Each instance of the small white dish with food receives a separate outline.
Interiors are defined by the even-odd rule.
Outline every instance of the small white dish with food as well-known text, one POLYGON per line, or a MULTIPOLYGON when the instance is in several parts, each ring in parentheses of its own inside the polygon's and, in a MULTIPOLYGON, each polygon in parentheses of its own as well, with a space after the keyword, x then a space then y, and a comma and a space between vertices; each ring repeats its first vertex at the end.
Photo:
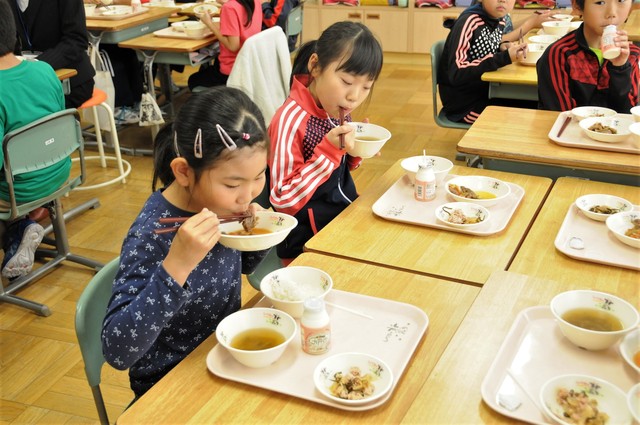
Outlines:
POLYGON ((633 210, 633 204, 625 199, 620 197, 604 194, 588 194, 579 197, 575 202, 576 205, 582 213, 587 217, 594 220, 604 222, 607 218, 613 214, 620 212, 633 210))
POLYGON ((197 17, 199 17, 206 11, 207 11, 212 15, 217 14, 219 11, 219 7, 215 5, 211 4, 201 4, 199 5, 194 7, 193 10, 197 17))
POLYGON ((232 222, 220 224, 220 229, 222 233, 219 242, 226 247, 235 249, 241 251, 256 251, 271 248, 284 240, 291 230, 297 226, 297 220, 295 217, 282 213, 264 210, 256 213, 257 224, 249 233, 244 227, 242 222, 232 222))
POLYGON ((201 22, 197 21, 183 21, 179 22, 175 22, 171 24, 171 28, 172 27, 174 31, 181 32, 185 32, 185 29, 191 27, 199 27, 203 25, 201 22))
POLYGON ((349 352, 334 355, 326 358, 319 363, 312 374, 316 388, 322 395, 331 400, 340 403, 353 406, 363 405, 379 399, 389 392, 393 385, 394 378, 393 373, 387 364, 380 359, 372 355, 364 353, 349 352))
POLYGON ((270 301, 274 307, 287 313, 297 319, 301 318, 304 311, 304 300, 308 298, 313 297, 324 299, 327 294, 331 291, 333 284, 331 276, 324 271, 313 267, 301 266, 290 266, 275 270, 265 276, 260 283, 260 290, 270 301))
POLYGON ((612 215, 606 219, 606 226, 618 240, 625 244, 635 248, 640 248, 640 211, 624 211, 612 215))
POLYGON ((565 21, 570 22, 573 20, 574 16, 570 14, 556 14, 552 15, 552 19, 553 18, 560 21, 565 21))
POLYGON ((623 339, 620 345, 620 351, 622 356, 629 366, 634 369, 638 373, 640 373, 640 328, 638 328, 633 331, 627 334, 623 339))
POLYGON ((423 164, 425 161, 433 166, 434 173, 436 177, 436 187, 441 186, 443 183, 445 178, 449 173, 453 166, 453 162, 448 159, 443 157, 418 155, 416 156, 406 158, 401 161, 401 166, 405 171, 411 180, 411 184, 415 184, 415 178, 420 164, 423 164))
POLYGON ((539 397, 542 408, 546 416, 561 425, 572 425, 580 423, 616 424, 621 425, 631 424, 632 419, 627 404, 627 396, 621 389, 607 381, 594 376, 575 374, 568 374, 555 377, 550 379, 542 386, 539 397), (594 418, 588 423, 587 418, 594 418))
POLYGON ((594 117, 586 118, 580 121, 579 125, 585 134, 590 138, 596 141, 607 143, 619 143, 624 141, 630 137, 630 132, 629 127, 633 124, 633 120, 620 116, 614 116, 612 117, 594 117))
POLYGON ((450 226, 463 229, 469 229, 477 227, 487 222, 490 217, 489 211, 484 207, 480 205, 468 202, 452 202, 441 205, 436 208, 435 213, 437 220, 450 226))
POLYGON ((528 66, 535 66, 537 62, 540 58, 548 45, 542 44, 533 43, 529 43, 527 46, 528 52, 527 50, 526 57, 523 54, 518 60, 520 64, 528 66))
POLYGON ((608 108, 596 106, 582 106, 580 107, 576 107, 571 110, 572 117, 579 121, 587 118, 596 117, 611 117, 616 115, 617 113, 615 110, 608 108))
POLYGON ((447 182, 445 188, 450 197, 459 202, 469 202, 488 207, 495 205, 505 199, 511 192, 510 186, 505 182, 491 177, 481 176, 457 176, 447 182))

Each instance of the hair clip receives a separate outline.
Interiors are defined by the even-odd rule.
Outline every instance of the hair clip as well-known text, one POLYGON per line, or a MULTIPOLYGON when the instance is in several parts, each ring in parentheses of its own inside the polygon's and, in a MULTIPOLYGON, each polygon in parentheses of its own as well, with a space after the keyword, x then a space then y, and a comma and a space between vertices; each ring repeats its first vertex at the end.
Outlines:
POLYGON ((195 158, 201 159, 203 157, 202 144, 202 132, 201 128, 198 128, 194 142, 194 154, 195 158))
POLYGON ((250 138, 250 134, 248 133, 242 133, 242 139, 245 140, 249 140, 250 138))
POLYGON ((223 143, 225 144, 226 148, 232 151, 236 149, 237 149, 237 145, 224 129, 218 124, 216 124, 216 128, 223 143))
POLYGON ((175 153, 177 157, 180 157, 180 155, 177 142, 177 133, 178 132, 174 131, 174 136, 173 141, 175 153))

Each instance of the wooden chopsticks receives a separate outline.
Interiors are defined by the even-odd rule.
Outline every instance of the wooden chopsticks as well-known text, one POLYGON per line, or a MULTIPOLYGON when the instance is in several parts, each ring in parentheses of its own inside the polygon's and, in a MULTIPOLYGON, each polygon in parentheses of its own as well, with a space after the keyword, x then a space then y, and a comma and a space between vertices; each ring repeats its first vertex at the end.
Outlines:
MULTIPOLYGON (((238 215, 217 216, 221 224, 230 222, 241 221, 247 218, 251 217, 251 214, 242 214, 238 215)), ((161 224, 183 223, 192 217, 164 217, 158 219, 157 222, 161 224)), ((169 227, 156 229, 154 231, 155 234, 162 234, 174 232, 178 230, 180 226, 169 227)))
MULTIPOLYGON (((339 106, 340 125, 344 125, 345 121, 345 118, 343 109, 340 107, 339 106)), ((340 148, 342 151, 345 147, 345 141, 344 134, 340 134, 340 148)))
POLYGON ((566 117, 562 125, 557 134, 557 137, 560 137, 563 133, 572 119, 572 118, 570 115, 566 117))
MULTIPOLYGON (((523 33, 522 32, 522 28, 520 28, 519 33, 519 43, 522 44, 524 43, 523 33)), ((518 51, 521 51, 523 54, 523 58, 526 59, 526 48, 521 47, 518 51)))

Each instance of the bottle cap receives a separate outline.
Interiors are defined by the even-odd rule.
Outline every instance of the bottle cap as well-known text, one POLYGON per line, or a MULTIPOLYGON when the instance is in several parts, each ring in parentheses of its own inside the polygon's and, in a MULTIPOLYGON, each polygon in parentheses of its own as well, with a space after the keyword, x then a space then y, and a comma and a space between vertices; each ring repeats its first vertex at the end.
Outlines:
POLYGON ((316 297, 311 297, 306 299, 305 298, 303 305, 304 305, 304 309, 307 310, 314 312, 318 312, 323 310, 324 308, 324 303, 323 299, 316 297))

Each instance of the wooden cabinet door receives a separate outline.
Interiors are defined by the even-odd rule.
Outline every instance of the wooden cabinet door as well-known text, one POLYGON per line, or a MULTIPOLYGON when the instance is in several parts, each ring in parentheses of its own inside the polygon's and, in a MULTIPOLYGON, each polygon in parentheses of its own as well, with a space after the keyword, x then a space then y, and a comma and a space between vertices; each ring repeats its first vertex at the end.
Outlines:
POLYGON ((407 9, 400 9, 396 7, 387 7, 372 9, 363 8, 364 22, 379 39, 385 52, 408 52, 408 25, 409 21, 407 9))
POLYGON ((436 8, 431 7, 427 8, 418 8, 413 10, 412 35, 412 53, 429 53, 432 44, 439 40, 445 40, 449 33, 449 29, 443 27, 443 22, 449 18, 457 18, 462 10, 462 8, 440 10, 436 8))
POLYGON ((303 43, 309 41, 318 39, 323 29, 320 24, 321 6, 314 4, 309 1, 304 3, 303 8, 303 17, 302 40, 303 43))

